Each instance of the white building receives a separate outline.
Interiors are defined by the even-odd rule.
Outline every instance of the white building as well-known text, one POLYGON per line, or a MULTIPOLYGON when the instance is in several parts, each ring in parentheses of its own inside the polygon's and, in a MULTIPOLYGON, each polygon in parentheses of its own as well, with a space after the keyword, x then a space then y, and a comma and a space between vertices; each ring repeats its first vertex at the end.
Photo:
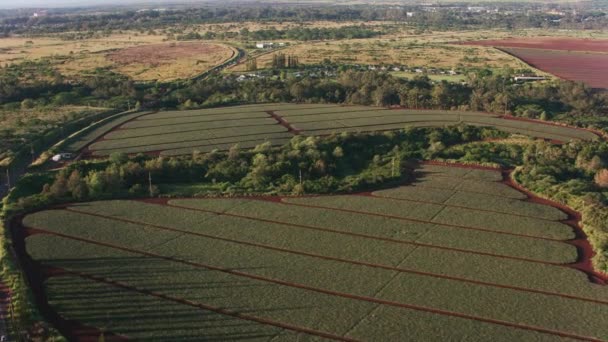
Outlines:
POLYGON ((274 44, 275 43, 269 42, 260 42, 256 43, 256 48, 261 49, 272 48, 274 44))

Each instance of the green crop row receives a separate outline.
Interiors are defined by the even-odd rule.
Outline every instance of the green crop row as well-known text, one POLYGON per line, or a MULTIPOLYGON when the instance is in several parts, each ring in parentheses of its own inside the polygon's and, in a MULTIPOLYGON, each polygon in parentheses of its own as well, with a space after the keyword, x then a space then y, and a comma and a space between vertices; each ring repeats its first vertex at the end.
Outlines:
POLYGON ((166 299, 159 298, 123 288, 75 276, 64 276, 50 279, 46 284, 50 305, 58 310, 64 318, 77 321, 89 326, 101 328, 106 331, 117 332, 136 340, 157 341, 177 340, 184 341, 250 338, 257 338, 261 340, 269 340, 275 337, 288 338, 290 333, 279 328, 220 314, 166 299))
POLYGON ((221 120, 196 123, 185 123, 161 125, 150 127, 135 128, 123 129, 111 132, 104 137, 107 140, 145 138, 151 136, 165 135, 175 133, 202 132, 209 130, 213 130, 229 128, 238 128, 246 132, 250 127, 254 129, 259 126, 271 125, 278 125, 274 119, 268 118, 253 118, 255 119, 232 120, 225 121, 221 120))
POLYGON ((221 114, 201 114, 195 111, 191 113, 193 111, 186 111, 164 112, 146 115, 141 117, 130 123, 123 125, 124 128, 129 128, 153 125, 159 125, 167 122, 171 123, 176 120, 180 122, 195 122, 212 121, 220 119, 223 120, 234 120, 252 118, 264 118, 269 116, 265 111, 259 111, 243 110, 242 112, 221 114), (156 114, 163 114, 161 117, 156 114))
MULTIPOLYGON (((46 236, 36 236, 28 239, 28 244, 35 246, 33 257, 45 263, 83 272, 98 274, 139 290, 148 291, 197 303, 234 310, 252 316, 362 340, 377 339, 395 330, 391 323, 396 319, 409 329, 399 329, 399 336, 421 340, 427 340, 438 334, 459 338, 470 336, 486 336, 498 341, 527 340, 551 340, 554 336, 477 321, 402 308, 393 308, 386 312, 379 310, 382 306, 370 301, 352 299, 244 277, 137 254, 61 238, 46 236), (373 310, 376 324, 373 334, 362 330, 352 331, 352 327, 365 320, 373 310), (81 263, 82 258, 92 258, 95 262, 81 263), (48 244, 57 246, 53 249, 43 249, 48 244)), ((312 286, 344 288, 350 285, 357 291, 367 292, 385 284, 379 279, 356 279, 355 275, 344 274, 326 276, 337 269, 330 264, 314 267, 292 268, 291 274, 304 280, 312 286), (353 279, 354 284, 346 284, 347 279, 353 279)), ((76 313, 83 319, 91 319, 83 310, 107 310, 109 305, 114 313, 126 304, 117 301, 109 302, 106 298, 96 303, 95 296, 77 297, 66 297, 59 286, 49 300, 56 305, 62 314, 72 318, 76 313), (67 301, 77 302, 67 305, 67 301)), ((191 260, 201 260, 224 245, 218 244, 207 249, 203 248, 195 240, 179 239, 154 250, 159 253, 169 248, 177 252, 177 257, 187 256, 191 260), (175 243, 184 244, 176 249, 175 243)), ((168 315, 161 307, 156 313, 166 321, 145 329, 155 331, 169 325, 176 328, 183 317, 168 315)), ((223 260, 213 257, 221 265, 236 265, 242 261, 232 248, 222 251, 223 260)), ((238 270, 250 274, 279 273, 290 268, 273 269, 263 267, 238 270)), ((125 319, 124 315, 137 314, 132 311, 123 312, 117 319, 125 319)), ((107 321, 114 320, 113 316, 107 315, 107 321)), ((121 333, 129 328, 123 325, 124 329, 116 332, 121 333)), ((95 293, 102 297, 107 292, 95 293)))
POLYGON ((109 118, 104 119, 103 122, 95 123, 87 128, 76 134, 72 137, 66 139, 66 144, 64 147, 65 150, 74 152, 79 151, 114 128, 128 121, 146 114, 139 111, 135 113, 123 114, 124 113, 117 114, 109 118))
POLYGON ((287 198, 286 202, 301 205, 313 205, 328 208, 380 215, 386 215, 408 219, 419 219, 426 220, 436 223, 456 225, 507 233, 527 235, 544 238, 561 239, 565 240, 574 238, 574 233, 571 227, 563 223, 505 214, 483 212, 468 209, 449 207, 433 204, 408 202, 389 199, 358 196, 334 196, 330 197, 308 198, 287 198))
POLYGON ((89 147, 94 151, 122 149, 132 147, 141 147, 141 151, 160 150, 170 148, 175 148, 180 146, 171 147, 163 146, 172 144, 220 138, 234 137, 236 141, 241 140, 248 140, 253 136, 264 134, 279 133, 286 132, 287 129, 279 125, 266 125, 262 126, 249 127, 245 130, 240 128, 226 128, 213 130, 189 132, 185 133, 174 133, 163 135, 134 138, 99 141, 89 147))
MULTIPOLYGON (((448 227, 429 223, 413 222, 368 215, 348 213, 324 209, 290 206, 258 201, 232 200, 215 200, 173 200, 169 203, 179 206, 208 210, 246 216, 251 218, 274 221, 288 225, 303 225, 309 227, 316 227, 349 234, 362 234, 373 237, 398 240, 403 242, 420 243, 443 248, 454 248, 467 251, 493 254, 561 263, 567 263, 575 261, 578 255, 575 248, 564 243, 517 237, 488 232, 448 227)), ((471 256, 465 253, 460 257, 465 259, 471 256)), ((117 215, 112 211, 103 213, 109 215, 117 215)), ((305 228, 294 227, 298 231, 305 228)))
MULTIPOLYGON (((335 261, 265 250, 255 247, 190 236, 169 239, 163 243, 145 250, 156 254, 243 272, 248 274, 326 290, 374 298, 399 303, 434 308, 471 315, 546 328, 602 338, 608 337, 603 318, 608 314, 608 306, 558 297, 411 274, 396 273, 389 270, 353 265, 335 261)), ((83 252, 95 254, 97 248, 71 247, 81 242, 70 242, 64 247, 61 242, 53 241, 54 246, 61 247, 62 252, 52 251, 50 255, 46 253, 49 249, 39 248, 28 249, 35 259, 43 260, 52 265, 70 269, 75 268, 96 274, 100 273, 119 280, 133 283, 137 287, 145 286, 154 291, 179 293, 179 297, 191 300, 200 300, 204 298, 221 307, 242 306, 254 311, 262 303, 269 305, 271 293, 262 295, 252 287, 237 292, 224 285, 220 298, 212 298, 209 292, 197 286, 185 291, 164 289, 168 286, 190 281, 196 283, 214 280, 210 272, 179 263, 148 257, 148 261, 137 258, 121 257, 119 263, 80 261, 83 252), (170 270, 173 280, 157 279, 162 277, 159 270, 170 270), (248 297, 256 297, 255 304, 242 298, 244 294, 248 297), (148 263, 152 263, 152 271, 143 273, 148 263)), ((126 248, 134 248, 122 235, 129 235, 128 229, 117 234, 98 235, 95 240, 105 242, 110 241, 126 248)), ((273 300, 279 299, 283 293, 292 292, 293 286, 275 285, 271 282, 273 300)), ((308 306, 305 312, 292 316, 313 329, 318 325, 303 317, 313 314, 314 310, 308 306)), ((305 303, 283 297, 282 304, 289 303, 289 307, 299 307, 305 303)), ((343 335, 344 330, 323 325, 323 329, 343 335)), ((105 251, 99 259, 113 259, 113 251, 105 251)), ((332 307, 331 314, 344 314, 344 307, 332 307)), ((290 314, 282 313, 281 319, 288 318, 290 314)), ((368 302, 361 300, 351 300, 355 302, 368 302)), ((408 259, 407 254, 402 263, 408 259)))

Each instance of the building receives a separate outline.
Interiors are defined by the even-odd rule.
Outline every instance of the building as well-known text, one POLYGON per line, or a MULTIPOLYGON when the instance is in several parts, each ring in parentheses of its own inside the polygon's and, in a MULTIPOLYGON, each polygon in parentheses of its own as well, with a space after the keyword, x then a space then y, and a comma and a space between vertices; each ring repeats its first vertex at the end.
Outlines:
POLYGON ((271 48, 274 46, 274 43, 270 42, 258 42, 260 43, 256 43, 256 48, 260 49, 264 49, 271 48))

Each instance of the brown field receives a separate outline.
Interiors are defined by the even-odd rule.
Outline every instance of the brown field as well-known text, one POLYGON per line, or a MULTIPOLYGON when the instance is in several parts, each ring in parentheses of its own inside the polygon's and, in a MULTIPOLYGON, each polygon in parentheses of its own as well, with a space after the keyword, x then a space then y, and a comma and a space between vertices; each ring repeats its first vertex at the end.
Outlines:
MULTIPOLYGON (((373 39, 361 39, 330 42, 304 43, 292 46, 283 50, 284 54, 298 55, 300 63, 309 64, 321 63, 326 59, 339 63, 372 65, 387 64, 396 64, 420 67, 454 68, 463 67, 484 67, 497 68, 502 67, 523 68, 525 64, 505 53, 486 47, 468 47, 451 44, 435 43, 420 43, 412 41, 383 40, 373 39)), ((258 63, 259 67, 269 67, 272 61, 273 53, 259 56, 258 63)), ((235 71, 245 71, 245 65, 235 67, 235 71)))
POLYGON ((190 77, 202 72, 230 57, 235 49, 219 43, 165 43, 166 35, 142 35, 135 33, 126 33, 75 41, 67 41, 54 37, 33 38, 15 37, 0 39, 0 65, 18 63, 28 60, 50 59, 58 70, 66 76, 79 76, 94 69, 107 67, 141 81, 159 80, 164 81, 190 77))
POLYGON ((236 50, 225 45, 194 42, 174 43, 147 45, 129 48, 110 53, 106 58, 116 65, 116 70, 137 80, 149 81, 154 80, 162 80, 166 81, 191 77, 203 72, 214 66, 219 64, 233 56, 236 50))

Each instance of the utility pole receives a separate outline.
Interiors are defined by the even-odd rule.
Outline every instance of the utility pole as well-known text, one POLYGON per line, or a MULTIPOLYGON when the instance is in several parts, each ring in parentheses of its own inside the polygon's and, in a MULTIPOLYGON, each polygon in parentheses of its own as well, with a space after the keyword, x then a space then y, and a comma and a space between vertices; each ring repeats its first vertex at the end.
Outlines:
POLYGON ((31 151, 30 151, 32 158, 32 163, 36 162, 35 161, 35 153, 34 146, 32 143, 31 147, 31 151))
POLYGON ((396 177, 395 176, 395 157, 393 157, 392 160, 392 178, 396 177))
POLYGON ((302 177, 302 171, 300 167, 299 172, 299 182, 301 186, 303 182, 302 177))
POLYGON ((6 184, 9 191, 11 189, 11 185, 10 172, 8 166, 6 170, 7 183, 6 184))
POLYGON ((153 196, 152 181, 151 172, 149 172, 149 178, 148 176, 149 186, 149 193, 150 197, 154 197, 153 196))

